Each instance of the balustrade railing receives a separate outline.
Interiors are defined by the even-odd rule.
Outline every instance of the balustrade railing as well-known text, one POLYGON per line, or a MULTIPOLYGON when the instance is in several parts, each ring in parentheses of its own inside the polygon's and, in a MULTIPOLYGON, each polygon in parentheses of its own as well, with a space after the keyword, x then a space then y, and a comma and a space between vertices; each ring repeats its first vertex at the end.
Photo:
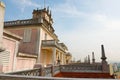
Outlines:
POLYGON ((63 72, 102 72, 102 66, 100 65, 93 65, 89 64, 87 65, 64 65, 60 66, 60 71, 63 72))
MULTIPOLYGON (((8 75, 0 74, 0 80, 99 80, 95 78, 64 78, 50 77, 40 77, 32 76, 28 76, 14 75, 8 75)), ((118 80, 116 79, 98 79, 101 80, 118 80)))
POLYGON ((41 76, 41 69, 30 69, 32 70, 27 70, 19 71, 8 73, 5 74, 15 75, 19 75, 30 76, 41 76))
POLYGON ((20 20, 12 21, 8 21, 3 24, 6 26, 11 26, 22 25, 33 24, 37 23, 41 23, 41 21, 37 19, 27 19, 25 20, 20 20))
POLYGON ((63 51, 64 51, 64 49, 59 43, 54 40, 43 40, 42 42, 42 46, 55 46, 63 51))
POLYGON ((60 67, 58 66, 54 66, 53 69, 53 73, 54 71, 53 75, 60 73, 60 67))
POLYGON ((52 67, 45 67, 43 71, 44 75, 44 76, 48 76, 48 77, 52 76, 52 67))

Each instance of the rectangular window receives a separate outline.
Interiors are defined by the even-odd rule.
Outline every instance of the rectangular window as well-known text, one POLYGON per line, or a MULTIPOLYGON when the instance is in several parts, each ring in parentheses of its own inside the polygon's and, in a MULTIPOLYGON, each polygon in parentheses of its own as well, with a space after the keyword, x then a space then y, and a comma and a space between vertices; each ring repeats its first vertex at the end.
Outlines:
POLYGON ((24 32, 23 42, 30 42, 31 40, 31 29, 25 29, 24 32))

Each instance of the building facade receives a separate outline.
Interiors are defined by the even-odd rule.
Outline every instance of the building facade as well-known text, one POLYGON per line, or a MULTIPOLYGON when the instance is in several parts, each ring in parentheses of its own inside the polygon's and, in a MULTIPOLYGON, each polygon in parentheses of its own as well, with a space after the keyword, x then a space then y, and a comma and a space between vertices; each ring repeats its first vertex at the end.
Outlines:
MULTIPOLYGON (((51 64, 53 65, 57 65, 62 64, 62 65, 67 63, 67 59, 66 59, 68 55, 67 56, 68 51, 67 47, 64 43, 60 43, 58 37, 55 33, 55 31, 52 25, 53 24, 53 20, 51 15, 51 11, 48 9, 44 8, 44 9, 37 10, 33 10, 33 17, 30 19, 22 20, 10 21, 6 21, 4 27, 5 30, 10 31, 10 32, 15 34, 23 38, 23 39, 20 40, 20 43, 18 47, 18 51, 16 55, 17 58, 13 60, 16 62, 14 66, 16 68, 15 70, 31 69, 36 63, 40 63, 42 66, 46 66, 51 64), (23 64, 25 65, 22 65, 23 64)), ((69 61, 71 60, 69 57, 69 61)), ((71 56, 70 54, 69 56, 71 56)))

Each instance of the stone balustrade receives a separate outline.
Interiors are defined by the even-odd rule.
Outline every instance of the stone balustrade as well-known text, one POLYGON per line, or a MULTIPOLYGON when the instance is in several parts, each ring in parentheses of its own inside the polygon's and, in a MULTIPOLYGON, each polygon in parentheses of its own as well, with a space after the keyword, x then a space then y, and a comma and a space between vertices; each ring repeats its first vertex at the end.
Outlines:
MULTIPOLYGON (((32 76, 28 76, 14 75, 10 75, 0 74, 0 80, 99 80, 95 78, 90 78, 92 79, 88 78, 64 78, 50 77, 42 77, 32 76)), ((116 79, 98 79, 101 80, 118 80, 116 79)))
POLYGON ((28 19, 24 20, 20 20, 12 21, 8 21, 4 23, 5 27, 9 26, 13 26, 26 25, 30 24, 41 23, 38 19, 28 19))
POLYGON ((53 69, 53 73, 54 71, 53 75, 60 73, 60 67, 58 66, 54 66, 53 69))
POLYGON ((70 65, 64 65, 60 66, 60 71, 63 72, 102 72, 102 65, 97 65, 87 64, 89 65, 85 64, 83 65, 81 64, 77 65, 74 64, 70 65))
POLYGON ((73 72, 76 73, 81 72, 85 72, 90 73, 88 72, 97 73, 102 73, 102 70, 101 65, 84 64, 85 65, 81 64, 76 64, 78 65, 74 64, 69 64, 71 65, 65 65, 53 66, 51 65, 47 67, 41 67, 37 69, 34 69, 21 71, 9 73, 3 74, 5 75, 0 75, 0 80, 73 80, 73 78, 69 78, 71 79, 67 78, 66 79, 62 78, 61 79, 59 78, 54 78, 52 77, 60 73, 69 72, 67 73, 71 72, 69 73, 73 72), (13 76, 16 75, 18 76, 13 76))
POLYGON ((52 76, 52 67, 46 67, 43 69, 44 75, 44 76, 48 76, 48 77, 52 76))
POLYGON ((37 69, 34 69, 21 71, 9 73, 6 74, 16 75, 20 75, 35 76, 47 76, 48 77, 53 76, 61 72, 102 72, 102 66, 101 65, 97 66, 99 65, 91 65, 93 64, 85 65, 80 65, 82 64, 77 65, 71 64, 73 65, 67 65, 53 66, 52 65, 50 66, 37 69))
POLYGON ((16 72, 6 73, 7 74, 14 75, 18 75, 31 76, 41 76, 41 72, 40 74, 41 70, 42 69, 31 69, 29 70, 17 71, 16 72))
POLYGON ((54 40, 42 40, 42 46, 44 47, 53 46, 58 48, 62 50, 63 52, 64 50, 64 49, 59 43, 54 40))

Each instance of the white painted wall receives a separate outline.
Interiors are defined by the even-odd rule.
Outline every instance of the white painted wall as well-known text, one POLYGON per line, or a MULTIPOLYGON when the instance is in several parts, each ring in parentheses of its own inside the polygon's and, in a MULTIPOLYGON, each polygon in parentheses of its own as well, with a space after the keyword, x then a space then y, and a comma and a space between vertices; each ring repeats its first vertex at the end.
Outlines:
POLYGON ((0 1, 0 48, 1 46, 2 41, 3 29, 4 17, 5 7, 4 3, 0 1))

